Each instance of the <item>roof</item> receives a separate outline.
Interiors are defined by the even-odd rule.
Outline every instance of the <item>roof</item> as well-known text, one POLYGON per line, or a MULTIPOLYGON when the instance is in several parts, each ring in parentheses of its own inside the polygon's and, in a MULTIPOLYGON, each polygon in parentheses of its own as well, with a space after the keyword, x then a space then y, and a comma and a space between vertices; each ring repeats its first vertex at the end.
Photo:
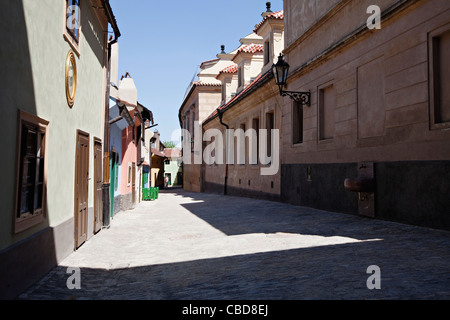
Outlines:
POLYGON ((251 43, 252 44, 245 45, 238 49, 237 52, 233 58, 232 60, 233 62, 240 53, 244 53, 251 54, 260 53, 264 52, 264 45, 251 43))
POLYGON ((154 119, 152 111, 151 111, 140 103, 138 101, 138 107, 142 108, 141 114, 144 119, 145 120, 149 120, 153 126, 154 122, 154 119))
POLYGON ((180 158, 182 155, 181 150, 177 148, 166 148, 164 152, 167 158, 180 158))
POLYGON ((167 158, 165 154, 157 149, 155 148, 151 148, 151 151, 152 155, 159 156, 157 157, 167 158))
POLYGON ((212 64, 213 64, 219 61, 221 59, 213 59, 211 60, 205 61, 201 63, 200 68, 202 69, 206 67, 207 65, 212 64))
POLYGON ((254 32, 256 33, 263 24, 268 20, 283 20, 284 18, 284 11, 282 10, 270 14, 265 17, 264 18, 260 23, 255 26, 254 32))
POLYGON ((240 101, 246 97, 251 93, 266 83, 273 78, 273 72, 270 68, 270 70, 263 74, 261 74, 249 85, 242 91, 234 97, 227 103, 221 106, 212 113, 203 123, 204 125, 206 124, 218 116, 219 111, 223 112, 227 110, 240 101))
POLYGON ((239 49, 237 53, 243 52, 246 53, 250 53, 263 52, 264 50, 264 46, 260 44, 256 44, 252 43, 253 44, 246 45, 239 49))
POLYGON ((104 14, 108 21, 111 25, 114 32, 115 39, 117 40, 121 35, 120 31, 118 27, 116 18, 111 7, 110 2, 109 0, 94 0, 92 4, 94 9, 99 9, 104 11, 104 14))
POLYGON ((203 86, 220 86, 223 84, 219 83, 207 83, 199 81, 195 81, 193 84, 193 86, 198 86, 196 87, 203 86))
POLYGON ((218 78, 220 75, 225 74, 234 74, 238 72, 238 67, 235 63, 234 65, 232 65, 223 69, 224 70, 220 71, 216 78, 218 78))

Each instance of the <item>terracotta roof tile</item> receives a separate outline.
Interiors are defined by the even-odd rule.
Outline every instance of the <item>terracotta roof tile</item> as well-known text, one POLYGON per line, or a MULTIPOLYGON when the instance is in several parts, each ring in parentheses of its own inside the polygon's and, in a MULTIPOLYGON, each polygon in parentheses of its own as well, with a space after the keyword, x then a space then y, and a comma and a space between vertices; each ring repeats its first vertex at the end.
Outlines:
POLYGON ((238 52, 250 53, 263 52, 264 50, 264 46, 259 44, 249 44, 239 49, 238 52))
POLYGON ((255 27, 254 31, 256 34, 259 29, 264 23, 266 21, 270 19, 274 19, 283 20, 284 18, 284 12, 282 9, 281 11, 275 12, 268 15, 258 24, 255 27))
POLYGON ((235 63, 234 65, 229 66, 225 68, 221 71, 219 73, 216 77, 217 80, 222 74, 236 74, 238 71, 238 67, 235 63))
POLYGON ((198 86, 220 86, 223 84, 219 83, 206 83, 199 81, 195 81, 193 84, 193 85, 198 86))
POLYGON ((176 148, 167 148, 169 149, 165 149, 164 154, 169 158, 180 158, 182 155, 182 151, 180 149, 176 148))
POLYGON ((238 72, 238 67, 235 63, 235 65, 232 65, 226 68, 221 71, 220 72, 220 73, 233 74, 238 72))
POLYGON ((164 158, 166 158, 165 154, 162 152, 161 152, 155 148, 151 148, 151 153, 154 155, 164 158))

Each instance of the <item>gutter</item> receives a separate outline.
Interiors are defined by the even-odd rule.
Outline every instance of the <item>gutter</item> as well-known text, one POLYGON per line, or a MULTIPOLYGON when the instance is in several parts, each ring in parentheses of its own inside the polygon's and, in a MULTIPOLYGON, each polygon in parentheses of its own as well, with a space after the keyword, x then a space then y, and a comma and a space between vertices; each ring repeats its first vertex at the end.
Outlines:
POLYGON ((114 43, 118 41, 117 40, 121 35, 120 31, 117 24, 117 21, 113 13, 109 0, 101 0, 102 2, 103 7, 105 8, 105 12, 109 22, 111 25, 113 29, 115 38, 114 43))

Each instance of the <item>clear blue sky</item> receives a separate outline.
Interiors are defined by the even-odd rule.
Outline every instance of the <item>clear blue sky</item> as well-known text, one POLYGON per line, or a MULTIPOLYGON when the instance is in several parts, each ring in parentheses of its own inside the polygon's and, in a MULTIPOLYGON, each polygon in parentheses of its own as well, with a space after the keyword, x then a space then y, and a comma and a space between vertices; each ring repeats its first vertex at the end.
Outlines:
MULTIPOLYGON (((179 0, 169 1, 135 0, 109 0, 115 15, 122 35, 119 39, 119 77, 128 71, 134 79, 138 92, 138 101, 153 112, 155 121, 159 126, 155 128, 160 132, 162 141, 171 140, 172 133, 179 128, 178 111, 187 88, 201 62, 216 58, 222 44, 226 46, 227 53, 239 47, 239 40, 253 31, 255 25, 262 21, 261 13, 266 10, 266 0, 199 0, 183 1, 179 0)), ((283 10, 283 0, 273 0, 272 11, 283 10)))

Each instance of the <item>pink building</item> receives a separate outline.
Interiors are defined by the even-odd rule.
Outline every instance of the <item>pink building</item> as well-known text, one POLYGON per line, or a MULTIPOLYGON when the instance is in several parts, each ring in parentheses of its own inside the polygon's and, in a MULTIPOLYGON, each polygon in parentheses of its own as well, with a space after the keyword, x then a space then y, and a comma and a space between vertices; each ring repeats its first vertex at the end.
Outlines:
MULTIPOLYGON (((140 149, 139 138, 140 140, 138 129, 141 128, 142 123, 139 116, 134 116, 134 127, 129 126, 122 131, 122 159, 121 182, 120 186, 122 197, 121 207, 125 209, 129 208, 133 208, 137 200, 137 196, 139 189, 139 180, 137 180, 137 172, 138 146, 140 149)), ((136 109, 130 114, 133 116, 138 114, 138 110, 136 109)))

